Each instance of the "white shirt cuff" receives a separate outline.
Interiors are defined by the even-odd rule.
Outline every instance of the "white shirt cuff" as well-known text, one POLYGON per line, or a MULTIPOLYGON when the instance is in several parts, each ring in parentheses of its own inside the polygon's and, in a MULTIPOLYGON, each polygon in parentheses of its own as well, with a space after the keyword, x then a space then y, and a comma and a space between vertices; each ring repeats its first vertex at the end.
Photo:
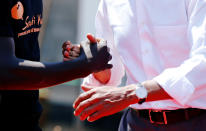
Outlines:
POLYGON ((175 73, 178 71, 174 69, 168 69, 166 70, 158 76, 154 78, 154 79, 176 102, 184 106, 186 105, 193 93, 194 93, 195 89, 191 82, 185 77, 180 75, 181 74, 175 73))

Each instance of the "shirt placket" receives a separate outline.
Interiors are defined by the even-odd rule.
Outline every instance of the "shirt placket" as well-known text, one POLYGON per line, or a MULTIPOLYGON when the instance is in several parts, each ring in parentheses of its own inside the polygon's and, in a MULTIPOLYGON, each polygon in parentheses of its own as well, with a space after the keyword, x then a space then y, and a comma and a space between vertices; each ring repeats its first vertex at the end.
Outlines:
POLYGON ((150 24, 148 18, 147 19, 146 9, 145 11, 143 0, 137 0, 136 4, 137 8, 137 18, 138 30, 140 42, 141 52, 143 68, 144 68, 144 71, 147 77, 147 79, 151 79, 156 75, 158 74, 157 70, 155 68, 156 61, 155 54, 153 53, 155 49, 154 49, 153 45, 154 41, 154 39, 152 35, 152 31, 149 27, 150 24))

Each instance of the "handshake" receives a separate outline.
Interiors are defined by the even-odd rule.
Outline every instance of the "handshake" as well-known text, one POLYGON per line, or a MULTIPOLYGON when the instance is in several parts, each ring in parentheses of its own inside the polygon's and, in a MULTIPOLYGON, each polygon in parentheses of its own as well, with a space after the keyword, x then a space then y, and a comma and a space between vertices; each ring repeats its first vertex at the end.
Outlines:
POLYGON ((98 75, 97 71, 98 72, 108 69, 112 69, 112 65, 107 63, 112 59, 112 57, 109 52, 109 48, 107 46, 107 41, 106 41, 102 39, 97 39, 93 36, 90 34, 87 35, 88 40, 84 41, 81 42, 80 45, 74 45, 69 41, 64 42, 64 43, 62 46, 62 53, 64 58, 62 59, 65 61, 80 61, 85 70, 82 70, 82 73, 86 75, 83 76, 86 76, 92 73, 98 75))

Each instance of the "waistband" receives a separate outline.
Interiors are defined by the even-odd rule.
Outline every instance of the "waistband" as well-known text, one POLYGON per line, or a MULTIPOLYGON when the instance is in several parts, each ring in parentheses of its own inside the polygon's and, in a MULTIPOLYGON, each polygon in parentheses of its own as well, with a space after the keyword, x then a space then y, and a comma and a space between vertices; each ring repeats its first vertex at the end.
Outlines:
POLYGON ((201 115, 205 113, 206 113, 206 110, 194 108, 181 109, 175 110, 153 110, 151 109, 139 110, 131 108, 132 111, 134 115, 136 115, 138 117, 144 118, 150 122, 150 123, 155 124, 165 124, 163 125, 169 124, 173 124, 175 123, 184 121, 192 119, 201 115))

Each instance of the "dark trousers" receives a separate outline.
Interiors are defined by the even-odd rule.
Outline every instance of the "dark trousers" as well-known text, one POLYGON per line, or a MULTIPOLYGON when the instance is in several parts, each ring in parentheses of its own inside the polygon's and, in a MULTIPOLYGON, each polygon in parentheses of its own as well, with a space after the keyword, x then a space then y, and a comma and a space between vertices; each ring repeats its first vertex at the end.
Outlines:
POLYGON ((120 122, 119 129, 119 131, 205 131, 206 129, 206 114, 200 115, 202 116, 196 116, 198 117, 185 121, 179 122, 174 124, 160 125, 156 125, 152 124, 147 120, 146 119, 137 117, 135 111, 129 108, 129 109, 125 111, 120 122))
POLYGON ((4 115, 3 112, 1 112, 0 115, 0 131, 42 131, 40 127, 39 128, 38 120, 40 115, 38 116, 34 116, 34 114, 30 115, 32 114, 26 114, 22 113, 16 114, 4 112, 4 115))
POLYGON ((41 131, 41 130, 39 126, 39 119, 41 115, 42 109, 42 108, 38 100, 38 91, 0 91, 0 131, 41 131))

